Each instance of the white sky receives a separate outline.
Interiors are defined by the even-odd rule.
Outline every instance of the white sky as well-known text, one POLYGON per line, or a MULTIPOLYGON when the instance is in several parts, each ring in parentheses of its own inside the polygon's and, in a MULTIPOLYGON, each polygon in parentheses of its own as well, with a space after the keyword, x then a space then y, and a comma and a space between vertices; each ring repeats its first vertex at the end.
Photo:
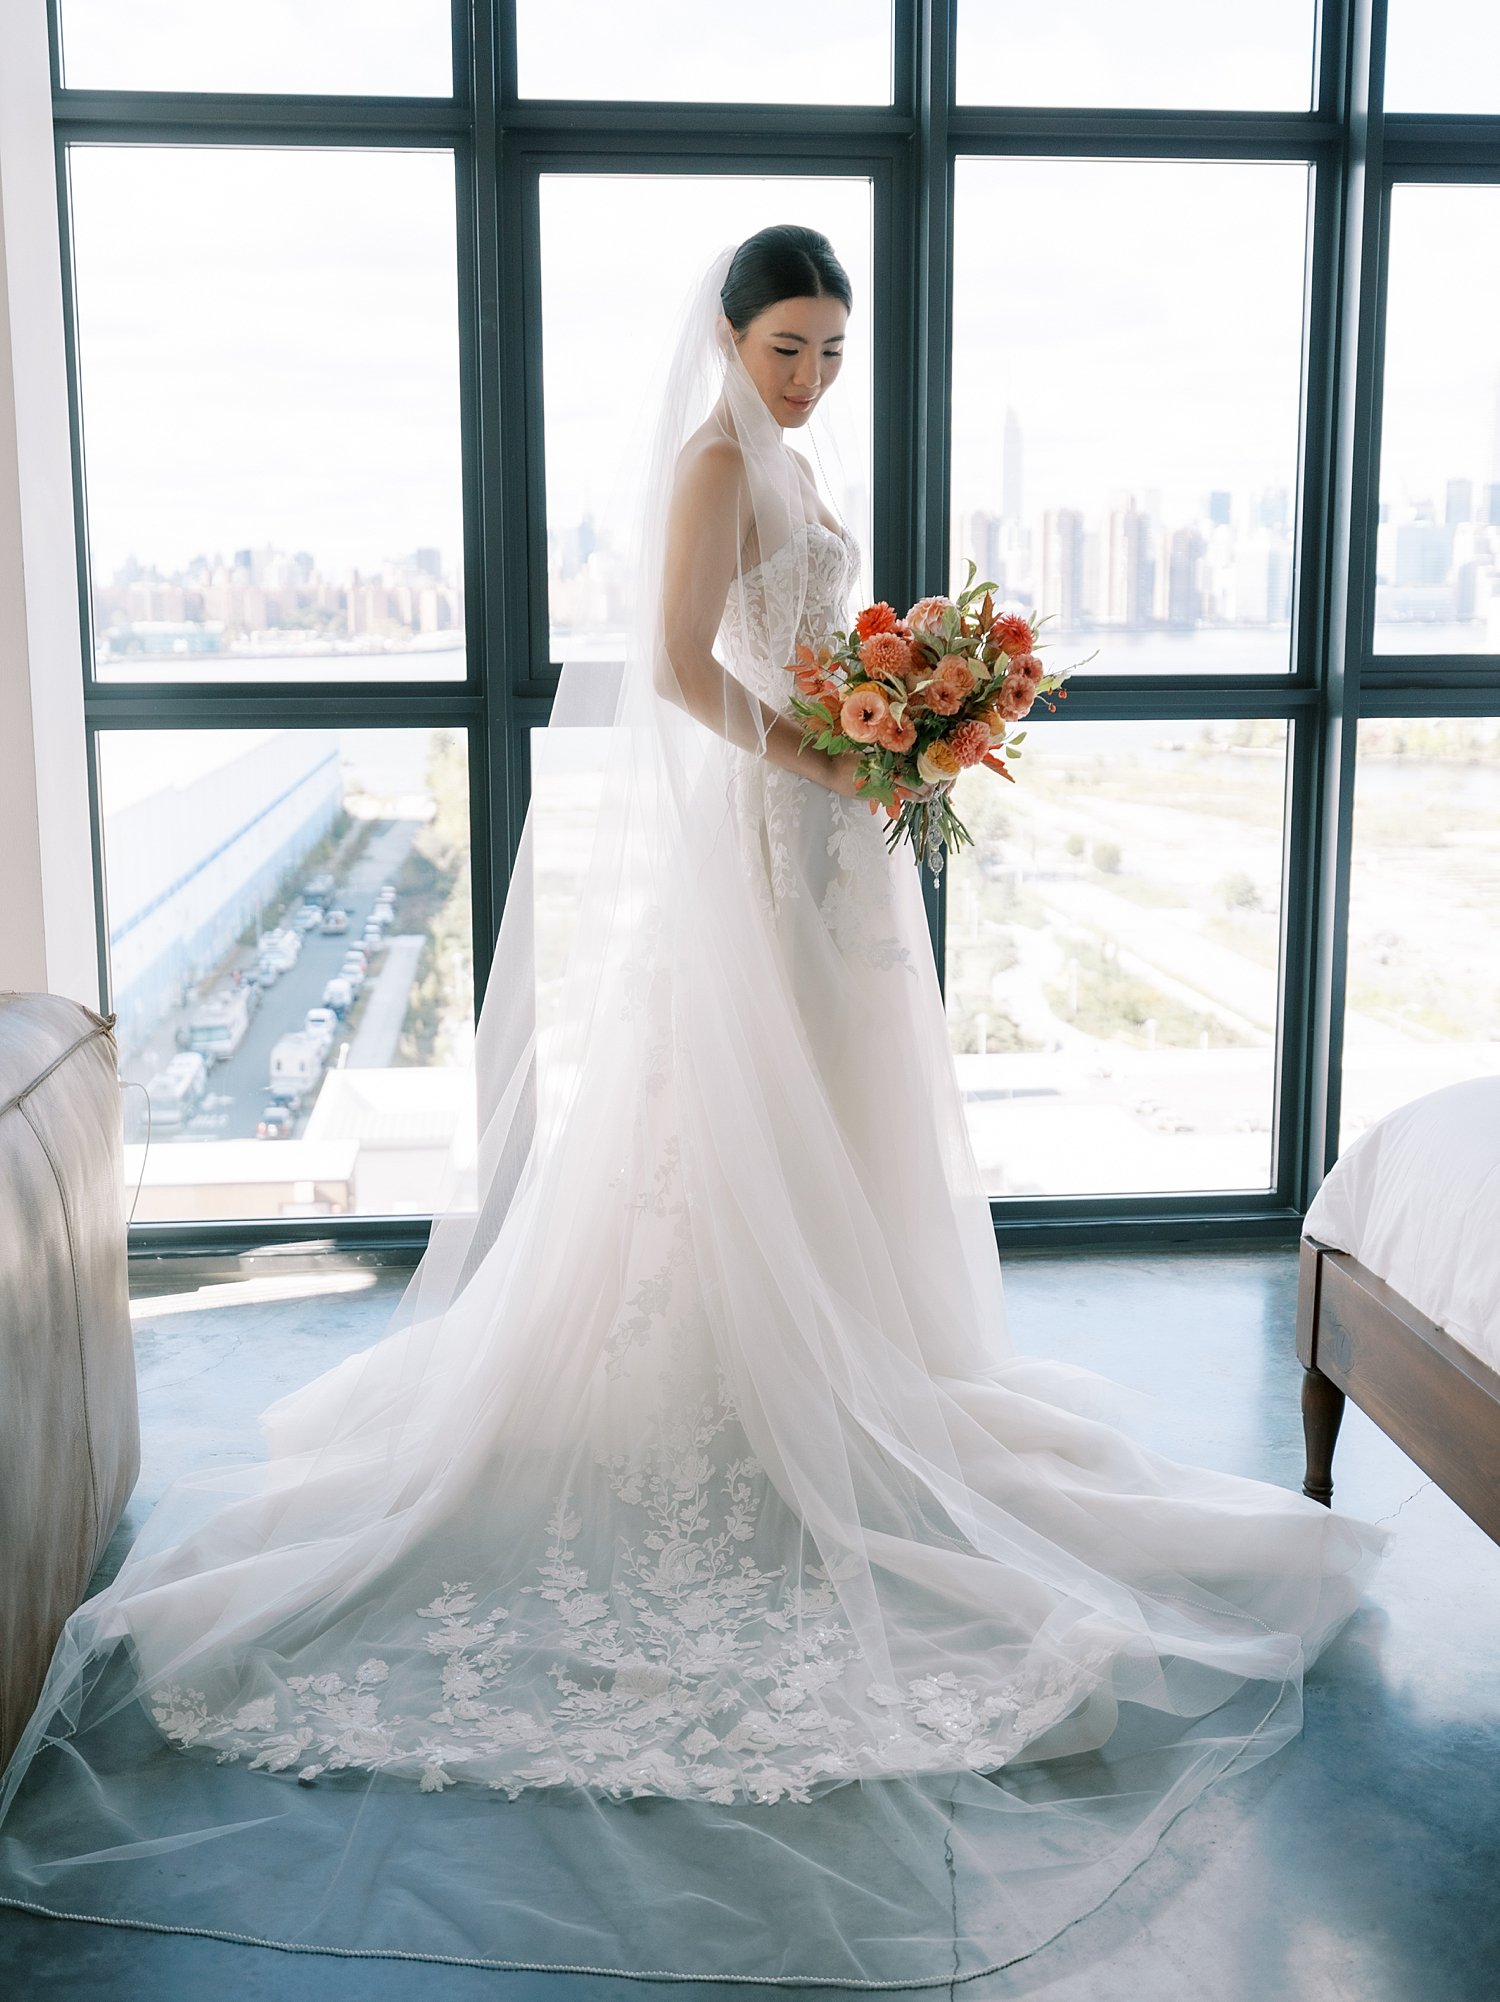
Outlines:
POLYGON ((1395 503, 1432 498, 1441 520, 1444 484, 1450 477, 1500 483, 1500 189, 1407 185, 1393 191, 1387 326, 1386 397, 1382 439, 1381 495, 1395 503))
MULTIPOLYGON (((451 570, 460 544, 453 173, 443 155, 332 150, 78 147, 73 154, 76 253, 91 526, 96 574, 106 575, 130 552, 171 567, 198 553, 264 542, 311 548, 328 571, 436 543, 451 570)), ((1117 489, 1158 490, 1169 516, 1195 511, 1208 487, 1294 486, 1306 172, 1294 165, 962 160, 957 173, 954 462, 957 510, 998 503, 1003 412, 1013 405, 1023 427, 1027 512, 1063 502, 1101 509, 1117 489)), ((682 294, 716 249, 773 220, 803 220, 828 232, 856 287, 845 368, 813 430, 837 433, 850 482, 863 478, 869 435, 870 200, 860 181, 554 176, 542 183, 546 435, 551 522, 568 526, 589 505, 606 517, 682 294)), ((1310 59, 1310 0, 1165 0, 1126 10, 1107 0, 1041 9, 1021 0, 964 0, 959 47, 960 97, 999 97, 996 81, 1021 72, 1029 99, 1154 90, 1156 100, 1296 102, 1310 59)), ((448 0, 63 0, 73 83, 442 90, 448 0)), ((881 95, 882 0, 764 0, 749 36, 740 10, 720 16, 693 0, 641 0, 627 15, 613 0, 521 0, 523 87, 671 93, 726 85, 749 96, 881 95), (734 62, 707 28, 722 18, 735 29, 734 62)), ((1391 287, 1390 491, 1486 476, 1500 344, 1500 197, 1493 190, 1400 190, 1391 287)), ((1392 58, 1403 102, 1462 77, 1500 110, 1500 6, 1474 0, 1392 0, 1392 58), (1494 63, 1452 61, 1492 46, 1494 63)))

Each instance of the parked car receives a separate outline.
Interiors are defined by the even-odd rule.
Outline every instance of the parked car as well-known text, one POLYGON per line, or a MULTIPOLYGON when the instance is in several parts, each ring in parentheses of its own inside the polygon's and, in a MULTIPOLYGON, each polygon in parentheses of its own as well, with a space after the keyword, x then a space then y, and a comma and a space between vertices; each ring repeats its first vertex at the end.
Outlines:
POLYGON ((337 1013, 331 1007, 318 1007, 307 1010, 302 1031, 309 1039, 320 1043, 325 1052, 338 1032, 339 1020, 337 1013))
POLYGON ((261 956, 252 972, 246 975, 246 979, 262 990, 275 984, 285 970, 278 960, 261 956))
POLYGON ((327 872, 318 872, 303 885, 302 895, 309 903, 326 904, 332 894, 334 887, 334 878, 327 872))
POLYGON ((372 954, 384 948, 386 941, 385 936, 378 926, 367 925, 363 934, 361 942, 367 953, 372 954))
MULTIPOLYGON (((159 1072, 150 1079, 146 1086, 149 1109, 149 1130, 153 1133, 182 1126, 192 1108, 178 1081, 159 1072)), ((143 1120, 141 1127, 143 1134, 147 1129, 143 1120)))
POLYGON ((371 920, 383 926, 388 925, 394 921, 395 913, 394 905, 386 900, 377 900, 373 906, 370 914, 371 920))
POLYGON ((351 942, 345 946, 345 962, 359 962, 363 968, 368 965, 368 953, 362 944, 357 942, 351 942))
POLYGON ((193 1013, 187 1027, 187 1048, 199 1053, 210 1063, 228 1058, 238 1049, 249 1027, 250 1009, 248 990, 242 985, 215 993, 193 1013))
POLYGON ((209 1066, 201 1052, 190 1050, 174 1055, 164 1067, 164 1074, 180 1080, 187 1095, 195 1102, 204 1095, 208 1082, 209 1066))
POLYGON ((361 991, 366 979, 365 970, 356 963, 345 963, 340 970, 339 977, 349 985, 352 994, 356 995, 361 991))
POLYGON ((349 927, 349 918, 347 912, 339 906, 332 906, 325 912, 321 922, 321 932, 328 935, 345 933, 349 927))
POLYGON ((355 990, 351 982, 343 976, 334 976, 326 982, 322 996, 322 1004, 342 1018, 352 1004, 355 990))
POLYGON ((299 934, 306 934, 320 925, 324 914, 321 906, 313 903, 304 903, 295 912, 291 920, 291 924, 299 934))
POLYGON ((296 1115, 288 1104, 273 1102, 266 1107, 257 1124, 257 1139, 277 1139, 291 1136, 296 1115))
POLYGON ((362 947, 358 950, 347 953, 339 970, 346 976, 356 972, 361 980, 368 974, 368 958, 362 947))
POLYGON ((323 1067, 323 1048, 300 1032, 292 1032, 282 1036, 272 1048, 269 1061, 268 1098, 274 1102, 297 1105, 316 1087, 323 1067))
POLYGON ((282 971, 290 970, 300 955, 302 941, 297 931, 280 929, 260 934, 257 947, 260 957, 276 963, 282 971))
POLYGON ((208 1071, 203 1057, 198 1052, 182 1052, 172 1058, 146 1085, 152 1131, 183 1126, 196 1109, 206 1086, 208 1071))
POLYGON ((391 883, 380 884, 377 894, 380 899, 394 902, 398 893, 395 885, 391 883))

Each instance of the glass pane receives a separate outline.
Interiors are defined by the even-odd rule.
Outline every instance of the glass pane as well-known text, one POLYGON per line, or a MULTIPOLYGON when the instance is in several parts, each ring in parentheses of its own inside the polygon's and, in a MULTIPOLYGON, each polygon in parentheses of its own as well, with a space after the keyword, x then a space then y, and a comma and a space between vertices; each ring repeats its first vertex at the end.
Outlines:
POLYGON ((862 544, 867 588, 872 451, 870 332, 872 198, 868 180, 556 175, 540 180, 550 659, 618 659, 633 600, 629 568, 632 455, 649 448, 649 425, 655 419, 678 307, 718 251, 772 222, 793 221, 824 231, 849 275, 854 296, 844 363, 799 446, 819 471, 818 484, 862 544))
POLYGON ((1307 169, 1297 164, 973 159, 956 163, 956 241, 1001 244, 1003 253, 961 258, 955 271, 951 582, 962 585, 969 555, 1012 603, 1049 615, 1056 662, 1097 652, 1089 673, 1284 672, 1290 669, 1307 169))
POLYGON ((1448 1083, 1500 1071, 1500 938, 1493 917, 1500 904, 1500 719, 1365 719, 1358 725, 1339 1148, 1389 1110, 1448 1083))
POLYGON ((96 661, 103 679, 318 680, 352 678, 450 680, 465 675, 454 160, 446 152, 84 146, 70 148, 84 451, 96 661))
POLYGON ((474 1021, 466 742, 457 731, 305 729, 102 733, 99 742, 111 980, 123 1077, 145 1087, 150 1109, 150 1149, 142 1092, 126 1094, 126 1194, 143 1175, 135 1220, 422 1213, 455 1199, 445 1178, 451 1133, 472 1126, 473 1105, 458 1103, 474 1021))
POLYGON ((96 89, 452 96, 451 0, 59 0, 64 85, 96 89))
POLYGON ((957 101, 962 104, 1016 103, 1051 106, 1306 110, 1313 103, 1315 0, 1262 0, 1253 9, 1236 0, 1064 0, 1040 7, 1032 0, 959 0, 957 43, 957 101))
POLYGON ((956 803, 975 840, 949 862, 946 986, 950 1031, 979 1163, 992 1196, 1266 1189, 1271 1183, 1287 725, 1279 721, 1087 723, 1044 720, 1029 729, 1014 787, 978 767, 959 778, 956 803))
POLYGON ((1385 109, 1397 112, 1500 114, 1500 14, 1492 0, 1388 0, 1385 82, 1385 109))
POLYGON ((627 7, 614 0, 517 0, 518 92, 524 97, 729 103, 891 103, 892 0, 823 0, 813 9, 796 0, 761 0, 752 12, 706 7, 701 0, 636 0, 627 7))
MULTIPOLYGON (((544 1124, 550 1109, 565 1104, 573 1080, 557 1050, 556 1032, 569 953, 576 934, 612 734, 605 726, 535 727, 528 732, 530 761, 538 1090, 538 1118, 544 1124)), ((588 672, 609 675, 612 670, 602 665, 588 672)))
POLYGON ((1500 653, 1500 349, 1494 330, 1500 319, 1500 187, 1402 185, 1392 190, 1377 542, 1374 645, 1378 652, 1425 653, 1500 653))

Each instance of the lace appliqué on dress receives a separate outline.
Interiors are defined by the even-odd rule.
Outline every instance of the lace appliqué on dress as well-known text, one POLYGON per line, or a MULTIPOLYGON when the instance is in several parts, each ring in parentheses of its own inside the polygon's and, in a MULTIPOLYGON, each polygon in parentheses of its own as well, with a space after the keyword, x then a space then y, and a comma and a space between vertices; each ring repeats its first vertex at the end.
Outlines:
POLYGON ((867 851, 872 841, 878 846, 885 871, 902 864, 887 854, 879 824, 865 807, 835 794, 830 796, 831 827, 827 841, 828 854, 839 863, 819 904, 831 935, 846 957, 859 957, 875 970, 885 972, 899 966, 916 973, 910 950, 890 926, 890 886, 888 876, 876 867, 867 851))
POLYGON ((580 1785, 618 1800, 649 1793, 730 1802, 810 1801, 814 1787, 885 1774, 997 1769, 1091 1693, 1105 1669, 1106 1649, 986 1685, 950 1672, 912 1677, 903 1689, 869 1679, 826 1567, 761 1566, 750 1549, 773 1502, 720 1375, 718 1385, 637 1453, 596 1461, 634 1533, 616 1535, 613 1575, 597 1579, 574 1551, 585 1521, 570 1492, 560 1497, 534 1582, 483 1610, 465 1582, 447 1582, 419 1611, 427 1652, 441 1663, 430 1715, 381 1715, 393 1677, 390 1663, 372 1656, 352 1674, 287 1678, 285 1700, 267 1695, 216 1716, 201 1691, 167 1687, 152 1699, 157 1726, 174 1742, 306 1781, 352 1767, 415 1776, 422 1792, 442 1791, 460 1771, 513 1799, 526 1787, 580 1785), (547 1711, 505 1698, 513 1663, 549 1653, 547 1711))

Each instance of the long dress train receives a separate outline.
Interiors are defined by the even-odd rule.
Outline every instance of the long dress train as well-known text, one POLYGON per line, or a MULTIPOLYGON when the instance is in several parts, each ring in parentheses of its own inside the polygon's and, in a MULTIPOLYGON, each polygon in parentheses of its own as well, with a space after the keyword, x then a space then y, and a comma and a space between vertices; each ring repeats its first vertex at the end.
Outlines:
MULTIPOLYGON (((1208 1780, 1272 1751, 1299 1727, 1301 1672, 1353 1608, 1383 1535, 1283 1490, 1155 1456, 1096 1415, 1095 1380, 1011 1353, 989 1210, 967 1137, 916 875, 866 808, 716 739, 695 782, 701 846, 632 934, 650 947, 615 973, 611 1076, 586 1047, 542 1053, 538 1119, 552 1145, 440 1322, 421 1317, 268 1412, 269 1466, 183 1482, 153 1518, 116 1585, 74 1617, 11 1782, 0 1892, 32 1907, 342 1951, 428 1954, 498 1964, 900 1988, 1007 1964, 1105 1897, 1208 1780)), ((857 553, 847 534, 807 521, 803 639, 842 625, 857 553)), ((724 658, 772 703, 785 697, 754 636, 792 545, 757 566, 720 632, 724 658)))

